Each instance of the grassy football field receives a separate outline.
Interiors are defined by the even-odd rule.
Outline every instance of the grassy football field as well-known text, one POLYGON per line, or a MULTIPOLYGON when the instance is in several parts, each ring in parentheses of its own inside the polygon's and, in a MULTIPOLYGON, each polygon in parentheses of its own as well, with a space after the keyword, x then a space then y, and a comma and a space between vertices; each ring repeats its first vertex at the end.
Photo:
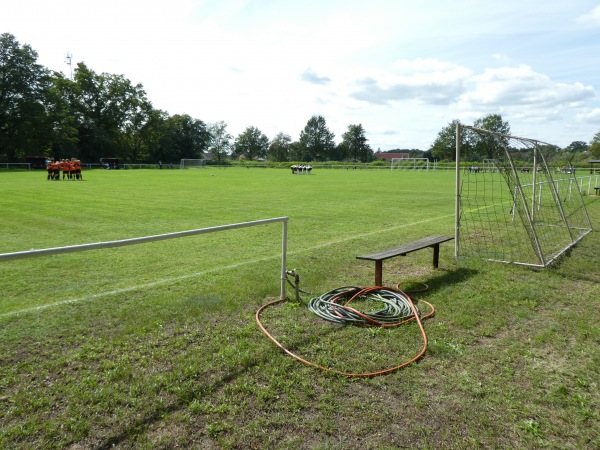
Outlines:
MULTIPOLYGON (((428 284, 429 291, 414 295, 435 305, 436 315, 423 323, 430 343, 422 360, 387 376, 356 379, 328 374, 291 359, 266 338, 253 319, 257 308, 279 296, 281 253, 281 223, 132 246, 0 262, 0 448, 445 448, 599 448, 600 406, 600 235, 596 229, 550 269, 536 270, 475 260, 454 260, 452 243, 442 244, 439 269, 432 269, 430 249, 384 262, 384 285, 406 287, 428 284)), ((422 345, 416 325, 387 329, 345 327, 324 322, 306 310, 306 300, 340 286, 373 284, 373 264, 355 257, 434 234, 454 235, 454 175, 452 171, 314 170, 312 174, 293 175, 286 169, 210 168, 189 170, 84 170, 84 181, 47 181, 44 172, 0 172, 0 253, 109 241, 285 216, 289 217, 287 266, 298 270, 304 294, 300 303, 292 301, 264 310, 264 323, 290 350, 337 371, 368 372, 395 366, 414 355, 422 345)), ((594 228, 600 222, 600 197, 584 197, 594 228)))

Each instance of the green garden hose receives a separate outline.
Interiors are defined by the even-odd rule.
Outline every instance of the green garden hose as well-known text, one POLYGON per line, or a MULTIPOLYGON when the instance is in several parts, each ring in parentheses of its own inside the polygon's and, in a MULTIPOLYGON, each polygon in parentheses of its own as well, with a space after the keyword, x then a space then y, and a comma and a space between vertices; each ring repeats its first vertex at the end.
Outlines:
MULTIPOLYGON (((336 323, 366 326, 392 326, 413 316, 410 298, 402 291, 378 287, 374 289, 349 286, 335 289, 320 296, 311 299, 308 304, 308 309, 325 320, 336 323), (384 308, 371 313, 363 312, 349 306, 350 302, 356 299, 383 303, 384 308)), ((420 313, 416 307, 418 315, 420 313)))

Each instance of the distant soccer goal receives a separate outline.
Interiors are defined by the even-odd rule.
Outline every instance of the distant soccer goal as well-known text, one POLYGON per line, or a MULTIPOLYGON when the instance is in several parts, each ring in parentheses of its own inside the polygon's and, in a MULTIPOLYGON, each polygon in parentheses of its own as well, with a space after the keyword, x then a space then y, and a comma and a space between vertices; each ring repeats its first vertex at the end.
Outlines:
POLYGON ((456 199, 455 252, 457 257, 470 256, 495 261, 541 267, 548 266, 591 231, 592 225, 574 174, 561 174, 555 180, 548 167, 544 153, 552 145, 531 139, 504 135, 458 124, 456 131, 456 199), (485 151, 490 158, 486 160, 486 166, 495 170, 473 170, 472 165, 461 158, 460 135, 466 133, 470 142, 476 142, 480 151, 485 151), (526 170, 517 168, 514 161, 521 153, 526 153, 534 161, 526 170))
POLYGON ((391 163, 391 170, 429 170, 429 158, 392 158, 391 163))
POLYGON ((180 164, 180 169, 201 168, 205 168, 206 164, 206 160, 204 159, 181 159, 180 164))
POLYGON ((484 159, 483 162, 483 170, 489 172, 496 172, 499 170, 498 169, 495 164, 495 160, 493 159, 484 159))

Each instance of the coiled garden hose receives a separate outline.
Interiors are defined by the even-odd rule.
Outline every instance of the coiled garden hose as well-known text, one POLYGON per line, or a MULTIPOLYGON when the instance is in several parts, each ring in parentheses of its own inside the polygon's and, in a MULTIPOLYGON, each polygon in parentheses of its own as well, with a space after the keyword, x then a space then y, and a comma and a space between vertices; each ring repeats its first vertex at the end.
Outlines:
MULTIPOLYGON (((378 287, 374 288, 365 288, 350 286, 335 289, 310 300, 308 304, 308 309, 325 320, 335 323, 385 327, 394 326, 414 315, 409 297, 401 291, 378 287), (363 312, 347 305, 357 299, 383 303, 384 308, 372 313, 363 312)), ((418 315, 418 308, 415 307, 418 315)))
POLYGON ((423 342, 421 350, 411 359, 393 367, 379 371, 366 373, 351 373, 334 370, 303 359, 286 348, 266 330, 260 320, 260 315, 266 308, 282 302, 286 299, 275 300, 262 306, 256 313, 255 317, 258 325, 265 335, 287 354, 303 363, 320 369, 324 371, 351 377, 372 377, 390 373, 400 369, 420 359, 426 352, 428 341, 422 321, 434 315, 435 311, 434 306, 424 300, 420 301, 429 306, 430 311, 422 315, 417 307, 409 296, 402 290, 378 286, 361 288, 354 286, 348 286, 335 289, 309 301, 309 309, 316 314, 326 320, 336 323, 351 324, 360 326, 389 328, 416 321, 420 330, 423 342), (377 301, 383 303, 384 307, 377 311, 370 313, 362 312, 348 305, 351 301, 362 300, 377 301))

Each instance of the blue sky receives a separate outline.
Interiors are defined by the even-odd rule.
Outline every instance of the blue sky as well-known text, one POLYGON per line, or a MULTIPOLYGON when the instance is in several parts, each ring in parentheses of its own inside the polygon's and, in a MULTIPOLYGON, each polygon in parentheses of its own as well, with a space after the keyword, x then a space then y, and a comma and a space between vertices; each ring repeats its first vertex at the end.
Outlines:
POLYGON ((600 127, 600 1, 512 0, 493 2, 470 0, 368 0, 208 0, 87 1, 83 0, 3 0, 0 31, 13 34, 21 44, 28 44, 39 53, 39 64, 69 74, 64 54, 71 52, 73 65, 84 61, 93 71, 121 74, 133 82, 142 84, 154 107, 175 115, 184 113, 208 123, 224 121, 234 136, 253 125, 271 138, 281 131, 296 140, 311 115, 323 115, 337 142, 350 124, 362 124, 373 149, 413 148, 428 149, 442 128, 456 118, 468 125, 485 114, 498 113, 509 123, 513 135, 534 138, 564 147, 574 141, 590 141, 600 127))

